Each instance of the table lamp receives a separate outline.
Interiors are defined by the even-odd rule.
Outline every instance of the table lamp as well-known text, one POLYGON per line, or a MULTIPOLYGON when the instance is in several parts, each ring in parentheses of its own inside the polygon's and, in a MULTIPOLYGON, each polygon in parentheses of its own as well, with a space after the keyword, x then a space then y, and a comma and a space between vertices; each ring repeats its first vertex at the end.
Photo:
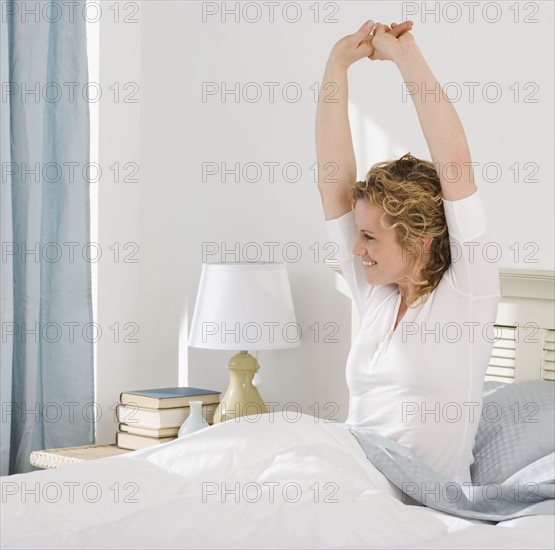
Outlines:
POLYGON ((239 350, 238 354, 233 355, 227 364, 230 380, 229 386, 214 415, 214 424, 241 416, 269 412, 252 380, 260 367, 258 361, 249 351, 257 350, 273 350, 299 347, 301 343, 300 328, 297 324, 286 267, 284 263, 262 262, 244 263, 203 263, 188 343, 191 347, 222 350, 239 350))

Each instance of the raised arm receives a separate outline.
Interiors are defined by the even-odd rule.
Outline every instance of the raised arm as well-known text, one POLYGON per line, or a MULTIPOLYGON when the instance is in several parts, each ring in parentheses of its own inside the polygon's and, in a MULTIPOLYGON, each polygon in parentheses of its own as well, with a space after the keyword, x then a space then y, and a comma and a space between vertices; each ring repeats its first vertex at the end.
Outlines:
POLYGON ((335 44, 328 59, 321 85, 316 112, 316 147, 318 167, 318 185, 326 220, 337 218, 351 210, 348 196, 349 190, 356 180, 356 163, 348 114, 348 69, 353 62, 371 54, 373 49, 368 38, 374 26, 374 21, 368 21, 354 34, 345 37, 335 44))
MULTIPOLYGON (((376 50, 370 59, 389 59, 396 63, 404 80, 407 91, 411 96, 417 111, 418 118, 432 158, 439 175, 444 199, 454 201, 465 198, 476 191, 472 172, 471 157, 463 127, 454 107, 446 96, 425 60, 412 35, 408 31, 396 39, 387 32, 388 26, 377 24, 373 41, 376 50)), ((392 29, 397 26, 392 22, 392 29)))
MULTIPOLYGON (((321 85, 316 113, 316 147, 318 166, 318 185, 326 220, 337 218, 351 210, 349 199, 349 190, 356 181, 356 163, 348 114, 348 84, 347 73, 350 66, 356 61, 370 56, 374 51, 371 32, 376 24, 371 20, 363 24, 356 33, 346 36, 334 45, 327 62, 321 85)), ((411 28, 412 22, 406 22, 393 29, 387 27, 384 31, 396 37, 411 28)))
POLYGON ((322 81, 316 113, 316 146, 318 166, 318 185, 326 220, 337 218, 351 210, 348 197, 349 188, 356 180, 356 164, 348 115, 348 89, 347 68, 339 64, 330 57, 327 63, 322 81))

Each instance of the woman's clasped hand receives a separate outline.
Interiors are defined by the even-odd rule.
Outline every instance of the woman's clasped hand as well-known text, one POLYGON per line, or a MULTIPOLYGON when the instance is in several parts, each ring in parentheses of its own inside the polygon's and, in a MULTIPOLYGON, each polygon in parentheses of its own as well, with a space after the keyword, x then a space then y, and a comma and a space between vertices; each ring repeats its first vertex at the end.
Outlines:
POLYGON ((404 43, 414 42, 414 38, 410 33, 414 22, 409 20, 399 24, 393 23, 389 26, 369 20, 363 24, 356 33, 343 37, 334 46, 330 54, 330 61, 343 67, 347 68, 355 62, 366 57, 372 60, 395 60, 396 55, 404 43))

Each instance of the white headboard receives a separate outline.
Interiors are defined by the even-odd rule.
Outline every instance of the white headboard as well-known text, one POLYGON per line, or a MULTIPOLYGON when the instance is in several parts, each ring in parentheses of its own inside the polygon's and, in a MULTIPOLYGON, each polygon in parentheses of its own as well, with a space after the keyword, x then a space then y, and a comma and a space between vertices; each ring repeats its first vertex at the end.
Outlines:
MULTIPOLYGON (((499 269, 502 298, 499 303, 498 316, 495 325, 495 340, 485 380, 497 380, 505 382, 513 382, 527 380, 538 380, 555 381, 555 272, 542 270, 499 269)), ((336 288, 344 294, 350 297, 350 292, 345 280, 341 274, 341 268, 337 262, 328 262, 329 266, 337 273, 336 288)), ((353 303, 352 312, 352 340, 356 335, 358 328, 358 314, 353 303)))
POLYGON ((500 279, 502 296, 498 310, 496 340, 485 380, 500 380, 505 382, 540 379, 551 381, 555 381, 555 273, 551 271, 511 269, 500 269, 500 279))

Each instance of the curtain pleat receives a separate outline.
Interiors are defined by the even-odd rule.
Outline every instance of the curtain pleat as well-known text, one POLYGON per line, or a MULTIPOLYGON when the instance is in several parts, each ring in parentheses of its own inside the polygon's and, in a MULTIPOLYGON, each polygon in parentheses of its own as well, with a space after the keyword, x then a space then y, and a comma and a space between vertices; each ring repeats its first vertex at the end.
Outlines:
POLYGON ((70 17, 67 2, 56 2, 58 10, 35 9, 46 4, 37 1, 12 0, 4 11, 0 56, 3 90, 9 90, 2 102, 2 177, 1 208, 2 258, 1 269, 2 311, 1 396, 2 400, 1 443, 1 475, 32 471, 28 456, 34 450, 90 444, 94 442, 95 415, 93 365, 93 327, 91 289, 91 267, 87 252, 90 239, 90 200, 87 168, 90 156, 89 106, 83 90, 87 90, 86 23, 82 15, 83 0, 70 17))

